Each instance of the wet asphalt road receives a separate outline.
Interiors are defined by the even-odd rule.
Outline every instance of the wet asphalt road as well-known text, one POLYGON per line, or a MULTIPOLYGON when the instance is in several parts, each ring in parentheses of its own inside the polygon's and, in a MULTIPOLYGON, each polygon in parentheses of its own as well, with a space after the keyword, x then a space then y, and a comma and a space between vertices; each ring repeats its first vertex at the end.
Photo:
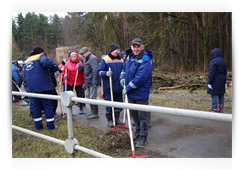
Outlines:
MULTIPOLYGON (((149 150, 160 152, 164 154, 178 158, 232 158, 232 123, 216 121, 184 117, 167 115, 158 113, 151 113, 151 122, 152 126, 149 130, 148 139, 148 143, 144 147, 149 150)), ((90 120, 86 119, 86 115, 90 113, 90 108, 88 103, 85 107, 83 107, 84 113, 83 115, 79 115, 79 107, 74 105, 73 108, 73 117, 75 121, 81 124, 86 124, 100 129, 104 131, 107 129, 112 129, 107 126, 107 122, 105 116, 105 106, 99 106, 99 119, 90 120)), ((58 103, 57 115, 61 114, 60 108, 58 103)), ((123 121, 123 110, 120 115, 120 120, 123 121)), ((20 104, 26 105, 24 101, 21 101, 20 104)), ((128 129, 124 130, 129 133, 128 129)), ((128 127, 126 119, 126 125, 128 127)), ((118 126, 117 129, 121 129, 118 126)), ((99 100, 103 99, 97 98, 99 100)), ((136 147, 135 150, 136 153, 136 147)))

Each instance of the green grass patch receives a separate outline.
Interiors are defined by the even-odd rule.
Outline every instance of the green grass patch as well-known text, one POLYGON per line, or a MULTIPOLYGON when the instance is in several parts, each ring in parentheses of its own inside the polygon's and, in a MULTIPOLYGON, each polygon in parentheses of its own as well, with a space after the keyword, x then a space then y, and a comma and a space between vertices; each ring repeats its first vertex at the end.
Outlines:
MULTIPOLYGON (((132 155, 129 136, 127 133, 118 131, 112 131, 104 132, 93 127, 85 125, 84 126, 73 121, 73 132, 74 136, 78 141, 80 146, 117 158, 133 156, 132 155)), ((15 158, 69 158, 70 156, 65 150, 64 146, 44 140, 39 138, 13 129, 12 132, 12 157, 15 158)), ((29 114, 29 110, 21 107, 16 104, 12 103, 12 124, 32 131, 35 131, 34 121, 30 119, 29 114)), ((59 126, 58 130, 54 130, 48 131, 46 127, 45 117, 43 114, 43 129, 37 132, 45 135, 65 141, 68 137, 67 120, 63 120, 55 121, 55 125, 59 126)), ((146 155, 150 158, 164 158, 169 156, 156 152, 149 151, 144 148, 140 148, 135 151, 139 155, 146 155)), ((90 155, 79 151, 75 151, 75 158, 94 158, 90 155)))

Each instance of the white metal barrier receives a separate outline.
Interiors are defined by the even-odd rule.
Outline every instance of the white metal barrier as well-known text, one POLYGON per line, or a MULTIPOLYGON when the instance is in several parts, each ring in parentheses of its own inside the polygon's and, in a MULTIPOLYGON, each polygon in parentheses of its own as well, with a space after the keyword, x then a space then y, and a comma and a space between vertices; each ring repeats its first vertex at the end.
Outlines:
MULTIPOLYGON (((167 114, 170 115, 181 116, 204 119, 221 121, 228 122, 232 122, 232 114, 222 113, 216 113, 204 111, 191 110, 185 109, 170 108, 168 107, 154 106, 135 104, 116 102, 112 102, 101 100, 83 98, 79 98, 75 96, 74 96, 69 99, 69 100, 73 102, 78 102, 90 104, 106 106, 124 108, 128 108, 128 109, 144 111, 155 113, 167 114)), ((12 92, 13 95, 17 95, 34 97, 47 98, 55 100, 60 100, 60 98, 63 103, 65 95, 66 94, 62 93, 61 92, 61 96, 48 95, 44 95, 32 93, 18 92, 12 92), (63 98, 61 97, 63 94, 63 98)))
MULTIPOLYGON (((12 128, 19 131, 29 134, 33 136, 39 137, 39 138, 50 141, 51 142, 53 142, 64 146, 67 148, 65 148, 68 153, 70 153, 69 149, 71 151, 73 146, 71 145, 70 149, 69 146, 65 146, 72 142, 67 140, 65 141, 60 140, 55 138, 38 133, 32 131, 16 126, 12 125, 12 128)), ((82 147, 76 144, 74 147, 75 150, 78 150, 93 156, 95 157, 102 158, 113 158, 109 156, 108 156, 92 150, 82 147)), ((73 154, 72 156, 74 156, 73 154)))
POLYGON ((146 111, 148 112, 166 114, 170 115, 181 116, 204 119, 221 121, 228 122, 232 122, 232 114, 222 113, 215 113, 211 112, 201 111, 182 109, 171 108, 165 107, 134 104, 116 102, 112 102, 100 100, 81 98, 76 97, 72 91, 68 91, 61 93, 61 96, 53 95, 49 95, 32 93, 20 92, 16 92, 12 91, 12 95, 28 96, 31 97, 42 98, 56 100, 61 100, 62 104, 67 107, 67 113, 68 135, 68 139, 65 141, 61 141, 57 139, 53 138, 25 129, 12 125, 12 128, 44 139, 49 140, 53 142, 58 143, 65 146, 66 151, 74 158, 74 149, 79 150, 94 156, 104 158, 112 158, 112 157, 90 150, 82 147, 78 145, 78 141, 73 137, 73 126, 71 109, 72 105, 76 102, 99 105, 122 108, 126 108, 134 110, 146 111))
MULTIPOLYGON (((48 136, 38 133, 19 127, 12 125, 12 128, 19 131, 47 140, 64 146, 66 151, 67 151, 73 159, 75 156, 75 150, 78 150, 98 158, 114 158, 109 156, 92 150, 79 146, 77 139, 74 138, 73 134, 73 130, 72 113, 71 108, 74 103, 70 99, 76 95, 71 91, 68 91, 63 93, 62 94, 62 99, 61 101, 63 105, 67 107, 67 114, 68 134, 68 139, 67 139, 64 141, 48 136)), ((18 92, 12 92, 13 95, 29 96, 30 97, 42 98, 56 100, 60 100, 61 98, 60 96, 51 95, 39 94, 32 93, 18 92)))

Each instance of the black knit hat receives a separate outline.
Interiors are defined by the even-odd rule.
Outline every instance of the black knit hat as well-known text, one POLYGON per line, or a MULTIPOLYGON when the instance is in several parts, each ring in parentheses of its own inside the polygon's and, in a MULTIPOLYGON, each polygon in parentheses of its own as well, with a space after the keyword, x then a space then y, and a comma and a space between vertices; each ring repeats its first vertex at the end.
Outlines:
POLYGON ((120 46, 116 44, 111 44, 110 47, 110 52, 111 52, 117 49, 120 49, 120 46))
POLYGON ((45 51, 44 50, 43 48, 39 46, 35 46, 32 50, 30 55, 33 55, 38 54, 45 51))

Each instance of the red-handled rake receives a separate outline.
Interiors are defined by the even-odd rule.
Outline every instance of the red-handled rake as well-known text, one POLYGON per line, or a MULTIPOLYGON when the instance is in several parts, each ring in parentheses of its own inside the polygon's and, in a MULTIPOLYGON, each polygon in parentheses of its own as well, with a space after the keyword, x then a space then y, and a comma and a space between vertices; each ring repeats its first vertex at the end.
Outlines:
MULTIPOLYGON (((114 111, 114 107, 112 107, 112 116, 114 129, 106 129, 106 131, 110 130, 115 131, 124 131, 124 129, 116 129, 115 118, 114 111)), ((111 76, 109 76, 110 86, 111 100, 113 103, 113 95, 112 84, 112 80, 111 76)), ((109 71, 111 71, 111 69, 109 66, 109 71)))
MULTIPOLYGON (((135 156, 134 146, 132 134, 132 131, 130 117, 130 113, 129 109, 125 109, 127 110, 127 114, 129 127, 129 133, 131 142, 132 156, 133 157, 121 157, 124 158, 147 158, 146 154, 145 156, 135 156)), ((125 93, 125 103, 128 103, 127 93, 126 95, 125 93)))
MULTIPOLYGON (((129 127, 125 126, 125 121, 126 109, 122 109, 124 110, 123 121, 123 125, 116 125, 120 127, 129 129, 129 127)), ((123 98, 123 103, 124 101, 124 96, 123 98)), ((125 84, 124 87, 125 89, 125 84)))

